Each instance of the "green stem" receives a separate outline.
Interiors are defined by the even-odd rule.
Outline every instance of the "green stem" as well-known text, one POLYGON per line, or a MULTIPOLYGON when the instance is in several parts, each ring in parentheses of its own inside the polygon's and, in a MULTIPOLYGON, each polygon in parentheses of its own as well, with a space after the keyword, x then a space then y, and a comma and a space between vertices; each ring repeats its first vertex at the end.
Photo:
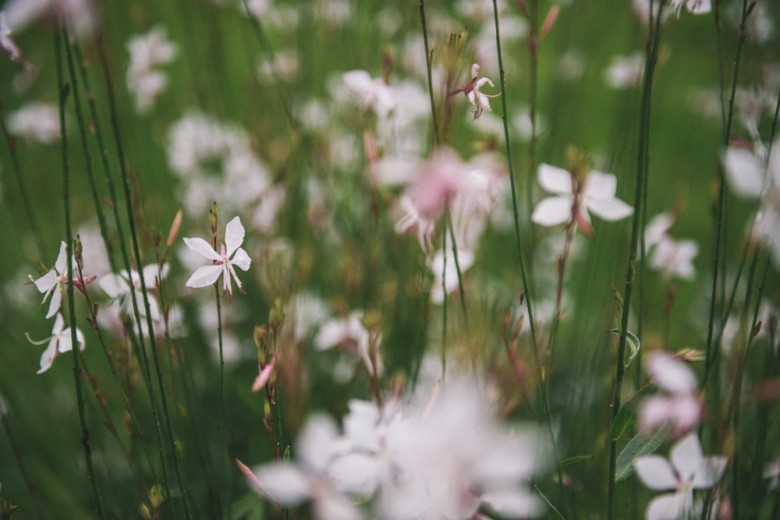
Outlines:
MULTIPOLYGON (((621 409, 621 392, 625 369, 624 362, 629 319, 635 274, 634 264, 636 259, 641 230, 642 219, 647 183, 649 155, 650 121, 653 77, 661 38, 661 31, 664 2, 659 1, 657 15, 650 25, 650 39, 645 63, 639 131, 639 144, 637 158, 637 174, 634 199, 634 212, 625 281, 616 368, 611 409, 613 425, 621 409)), ((617 457, 617 439, 610 439, 609 458, 607 509, 607 520, 615 519, 615 477, 617 457)), ((649 9, 652 14, 652 1, 649 9)))
MULTIPOLYGON (((223 441, 223 447, 225 463, 225 479, 229 484, 232 466, 229 453, 227 426, 226 422, 225 401, 224 369, 225 367, 223 349, 223 338, 221 304, 219 285, 215 283, 215 293, 217 313, 218 340, 220 367, 220 375, 219 379, 220 389, 220 424, 223 441)), ((228 491, 223 507, 226 514, 226 518, 230 518, 230 485, 227 486, 228 491)), ((229 276, 225 272, 222 276, 229 276)))
POLYGON ((66 250, 67 266, 67 281, 68 323, 70 330, 72 349, 73 373, 80 427, 81 431, 81 442, 84 452, 84 458, 88 477, 92 490, 95 508, 94 513, 101 519, 105 518, 101 495, 98 487, 92 459, 89 434, 86 422, 86 418, 79 360, 79 346, 77 334, 74 287, 73 254, 73 233, 71 219, 69 162, 67 146, 67 134, 65 122, 65 105, 69 87, 64 83, 62 58, 61 39, 65 38, 64 32, 60 25, 54 33, 57 81, 59 96, 59 121, 61 132, 61 149, 63 180, 63 198, 65 209, 66 250))

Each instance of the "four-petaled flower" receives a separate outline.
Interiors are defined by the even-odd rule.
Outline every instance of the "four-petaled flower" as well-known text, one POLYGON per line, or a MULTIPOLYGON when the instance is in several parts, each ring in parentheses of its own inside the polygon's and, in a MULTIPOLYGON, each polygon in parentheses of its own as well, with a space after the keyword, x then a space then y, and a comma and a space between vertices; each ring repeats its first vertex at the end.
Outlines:
MULTIPOLYGON (((136 301, 139 302, 139 312, 142 316, 146 316, 146 311, 142 304, 143 298, 141 276, 143 276, 144 285, 147 290, 157 288, 160 282, 167 274, 167 264, 160 270, 158 264, 149 264, 144 267, 141 275, 135 270, 131 268, 129 276, 124 268, 119 274, 110 273, 100 277, 99 284, 106 294, 119 302, 121 312, 127 315, 132 315, 132 292, 134 292, 136 301)), ((162 318, 158 302, 152 295, 147 294, 152 319, 159 322, 162 318)))
POLYGON ((204 266, 197 269, 185 284, 189 287, 196 288, 208 286, 216 282, 220 275, 223 274, 223 294, 228 294, 232 299, 232 286, 230 276, 234 279, 238 287, 239 291, 243 291, 243 287, 234 269, 234 265, 245 271, 249 269, 251 260, 246 251, 240 247, 244 239, 245 231, 239 217, 235 217, 226 225, 225 241, 220 247, 219 253, 207 242, 201 238, 184 238, 186 245, 193 251, 211 260, 213 265, 204 266))
MULTIPOLYGON (((55 358, 61 354, 68 352, 72 350, 72 342, 71 327, 64 328, 65 322, 62 314, 58 313, 53 326, 51 335, 49 338, 39 341, 34 341, 28 337, 28 340, 35 345, 41 345, 48 342, 48 346, 41 356, 40 363, 40 368, 36 374, 41 374, 47 371, 52 365, 55 358)), ((76 338, 79 346, 79 350, 83 350, 85 345, 84 336, 80 330, 76 328, 76 338)))
POLYGON ((483 110, 492 111, 489 102, 489 98, 500 97, 501 93, 491 95, 483 93, 480 89, 486 84, 494 88, 493 82, 487 77, 478 78, 480 68, 479 64, 474 63, 471 69, 471 80, 466 85, 448 93, 454 95, 461 92, 465 94, 471 103, 474 119, 479 118, 483 110))
MULTIPOLYGON (((67 255, 67 247, 64 240, 61 245, 57 259, 53 268, 45 274, 33 281, 37 289, 44 294, 42 305, 51 296, 49 308, 46 315, 47 320, 59 311, 62 301, 61 285, 67 283, 67 267, 66 263, 67 255)), ((84 290, 82 283, 76 276, 75 267, 74 261, 74 286, 80 290, 84 290)), ((83 277, 84 284, 88 283, 94 280, 96 276, 92 275, 83 277)))
POLYGON ((666 459, 657 455, 638 457, 634 464, 638 476, 647 487, 656 490, 675 490, 675 492, 662 494, 651 501, 646 512, 646 520, 668 520, 688 518, 693 511, 693 490, 712 488, 721 478, 729 460, 723 456, 703 456, 697 433, 690 433, 675 444, 670 453, 671 463, 666 459))
POLYGON ((621 200, 615 197, 617 180, 614 175, 591 170, 584 179, 576 177, 569 171, 547 164, 540 164, 538 175, 540 185, 547 191, 556 194, 556 196, 545 198, 536 205, 532 214, 532 221, 543 226, 553 226, 574 221, 581 231, 587 235, 591 235, 593 231, 590 221, 589 211, 606 220, 615 221, 632 215, 633 208, 621 200))

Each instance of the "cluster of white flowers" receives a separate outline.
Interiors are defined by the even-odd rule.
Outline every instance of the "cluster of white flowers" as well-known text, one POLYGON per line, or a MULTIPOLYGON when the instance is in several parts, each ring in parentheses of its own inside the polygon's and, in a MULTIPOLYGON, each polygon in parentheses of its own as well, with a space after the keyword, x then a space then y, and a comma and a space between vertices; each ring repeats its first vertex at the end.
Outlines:
POLYGON ((294 462, 270 462, 251 470, 240 464, 253 487, 277 504, 291 506, 310 501, 315 517, 321 520, 345 520, 367 518, 402 520, 442 518, 467 520, 486 510, 504 517, 521 518, 537 516, 543 512, 542 502, 528 490, 529 481, 546 461, 535 431, 516 427, 510 430, 497 423, 479 386, 473 381, 455 378, 442 387, 436 385, 432 394, 406 407, 398 400, 392 400, 381 407, 371 402, 351 400, 341 433, 334 421, 326 415, 312 415, 297 439, 294 462))
POLYGON ((137 112, 143 114, 149 112, 153 107, 156 99, 166 87, 168 82, 167 75, 159 68, 172 62, 177 53, 177 46, 167 38, 166 28, 157 26, 146 34, 132 37, 127 44, 127 48, 130 55, 130 62, 127 73, 127 84, 129 91, 134 95, 137 112))
POLYGON ((182 181, 182 205, 190 216, 199 216, 207 213, 213 201, 219 201, 221 210, 230 213, 244 213, 251 210, 255 212, 250 220, 252 225, 262 228, 270 228, 271 215, 282 206, 283 193, 271 190, 271 177, 267 167, 252 149, 249 135, 240 127, 219 122, 199 113, 191 113, 177 120, 168 131, 168 163, 182 181), (264 204, 269 196, 271 206, 264 204))

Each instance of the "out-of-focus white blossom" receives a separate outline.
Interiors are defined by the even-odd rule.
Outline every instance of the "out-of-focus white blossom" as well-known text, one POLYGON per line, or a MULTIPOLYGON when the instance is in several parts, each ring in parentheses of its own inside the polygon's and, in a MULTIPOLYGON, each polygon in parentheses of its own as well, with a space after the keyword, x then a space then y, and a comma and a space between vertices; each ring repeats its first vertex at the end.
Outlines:
POLYGON ((614 56, 604 75, 605 82, 612 88, 617 89, 622 89, 640 86, 644 77, 645 57, 641 52, 636 52, 628 56, 614 56))
POLYGON ((127 48, 130 55, 130 62, 127 73, 127 85, 129 90, 134 97, 137 111, 142 114, 149 112, 153 106, 156 99, 166 87, 168 82, 167 75, 159 68, 168 64, 175 58, 178 51, 176 45, 168 39, 165 27, 158 26, 153 28, 149 33, 132 37, 127 44, 127 48))
POLYGON ((661 393, 647 398, 642 401, 639 416, 642 429, 650 431, 666 424, 670 425, 677 435, 690 431, 698 425, 702 415, 702 404, 697 392, 697 382, 694 374, 683 361, 665 353, 652 352, 645 358, 645 363, 653 381, 658 385, 661 393))
POLYGON ((58 141, 61 136, 59 116, 59 110, 55 105, 48 103, 30 103, 22 107, 8 116, 7 123, 8 131, 12 134, 43 144, 51 144, 58 141))

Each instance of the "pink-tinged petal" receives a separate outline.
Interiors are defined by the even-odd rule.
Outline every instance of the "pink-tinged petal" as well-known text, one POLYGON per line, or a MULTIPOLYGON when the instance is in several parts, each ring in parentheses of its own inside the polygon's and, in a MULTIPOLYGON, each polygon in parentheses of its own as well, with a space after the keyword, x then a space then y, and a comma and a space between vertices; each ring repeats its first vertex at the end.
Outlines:
POLYGON ((251 390, 253 392, 257 392, 261 390, 268 382, 275 367, 275 360, 271 359, 273 360, 269 363, 259 371, 259 375, 255 379, 252 385, 251 390))
POLYGON ((653 431, 663 424, 674 420, 674 402, 671 398, 656 396, 651 396, 643 400, 639 412, 639 423, 642 430, 653 431))
POLYGON ((670 459, 681 479, 687 482, 691 481, 697 473, 704 460, 700 443, 697 433, 692 432, 678 441, 672 449, 670 453, 670 459))
POLYGON ((312 487, 309 478, 299 469, 295 465, 287 463, 272 463, 258 467, 254 474, 261 485, 260 489, 282 505, 297 505, 310 498, 312 494, 312 487))
POLYGON ((62 275, 68 274, 65 272, 66 270, 67 248, 66 243, 62 240, 61 244, 57 259, 55 263, 55 268, 56 272, 62 275))
POLYGON ((256 490, 266 495, 270 499, 278 506, 280 506, 279 502, 269 493, 264 485, 252 471, 243 463, 237 459, 235 461, 239 468, 249 481, 256 490))
POLYGON ((617 198, 609 199, 587 199, 587 206, 589 210, 601 218, 608 221, 617 221, 632 215, 634 211, 634 208, 617 198))
POLYGON ((743 198, 756 198, 760 195, 764 187, 764 165, 762 160, 751 151, 743 148, 728 147, 722 156, 722 160, 725 170, 728 183, 730 187, 737 196, 743 198))
POLYGON ((677 486, 677 479, 673 468, 665 458, 656 455, 639 457, 634 462, 634 467, 639 478, 648 488, 656 490, 664 490, 675 489, 677 486))
POLYGON ((471 72, 471 78, 472 80, 477 78, 479 74, 480 69, 480 65, 476 63, 472 65, 471 72))
POLYGON ((62 293, 59 287, 52 288, 52 294, 48 311, 46 315, 46 319, 50 318, 59 312, 61 305, 62 297, 62 293))
POLYGON ((707 456, 703 461, 693 478, 692 485, 693 489, 705 489, 713 487, 722 477, 726 469, 729 460, 724 456, 707 456))
POLYGON ((245 234, 245 230, 241 223, 240 219, 237 215, 226 225, 225 239, 225 243, 228 258, 232 256, 235 251, 240 247, 243 242, 245 234))
POLYGON ((112 273, 101 276, 98 282, 102 290, 111 298, 118 298, 129 293, 130 287, 126 277, 112 273))
POLYGON ((646 358, 646 363, 648 371, 657 385, 667 392, 674 394, 687 394, 695 391, 697 387, 697 381, 695 375, 684 362, 670 355, 660 352, 650 352, 646 358))
MULTIPOLYGON (((162 315, 160 311, 158 302, 157 302, 156 298, 151 295, 147 295, 149 305, 150 317, 155 321, 162 321, 162 315)), ((143 305, 143 295, 139 290, 137 293, 137 298, 139 305, 143 305)), ((141 312, 145 312, 144 308, 141 312)))
POLYGON ((337 489, 341 492, 366 497, 371 496, 379 486, 379 481, 385 475, 381 474, 383 466, 379 458, 360 453, 350 453, 338 458, 329 464, 327 473, 334 481, 337 489))
POLYGON ((221 256, 214 250, 210 244, 201 238, 184 238, 183 240, 189 249, 211 260, 217 261, 221 261, 221 256))
POLYGON ((549 192, 554 193, 571 196, 573 193, 572 177, 570 171, 544 163, 539 165, 538 176, 539 183, 543 189, 549 192))
POLYGON ((666 237, 666 234, 674 222, 674 217, 669 213, 665 212, 655 216, 646 226, 645 235, 645 243, 648 248, 660 242, 666 237))
POLYGON ((251 262, 250 258, 246 251, 242 248, 238 248, 233 257, 231 261, 231 264, 236 266, 245 271, 249 269, 251 262))
POLYGON ((492 87, 494 87, 494 85, 492 81, 488 78, 487 77, 483 77, 476 82, 475 89, 478 90, 483 86, 486 84, 492 87))
POLYGON ((537 224, 544 226, 554 226, 568 222, 572 216, 572 200, 564 197, 549 197, 539 202, 534 209, 532 215, 532 221, 537 224))
POLYGON ((38 291, 42 293, 46 293, 55 287, 59 281, 59 277, 54 270, 50 270, 44 275, 34 280, 33 282, 38 290, 38 291))
POLYGON ((592 169, 588 174, 583 190, 583 194, 586 199, 613 199, 616 192, 617 180, 615 175, 600 172, 592 169))
POLYGON ((212 284, 216 282, 223 270, 223 265, 212 265, 210 266, 205 266, 198 268, 188 280, 186 283, 186 287, 197 288, 204 287, 212 284))
POLYGON ((653 499, 649 504, 646 513, 646 520, 677 520, 682 519, 687 507, 687 500, 685 494, 663 494, 653 499))

